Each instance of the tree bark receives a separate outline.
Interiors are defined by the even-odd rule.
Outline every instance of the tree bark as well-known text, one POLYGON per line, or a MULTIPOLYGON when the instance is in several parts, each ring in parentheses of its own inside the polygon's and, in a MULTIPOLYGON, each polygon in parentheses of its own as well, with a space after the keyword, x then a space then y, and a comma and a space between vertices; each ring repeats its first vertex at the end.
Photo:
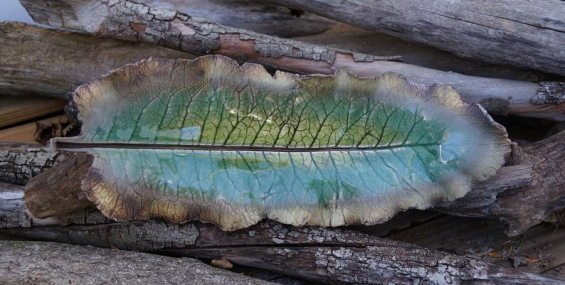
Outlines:
MULTIPOLYGON (((225 257, 233 263, 277 272, 317 282, 337 284, 413 284, 418 281, 422 284, 565 284, 565 282, 490 264, 472 257, 465 257, 423 248, 413 245, 379 238, 352 230, 312 227, 293 227, 267 221, 247 229, 233 232, 225 232, 212 225, 193 222, 181 225, 169 225, 160 221, 138 221, 122 223, 112 223, 95 210, 87 210, 45 221, 33 218, 21 227, 0 229, 0 233, 10 238, 20 238, 141 251, 153 251, 157 253, 175 256, 186 256, 211 259, 225 257)), ((0 210, 6 202, 0 198, 0 210)), ((12 193, 18 189, 11 189, 12 193)))
POLYGON ((170 58, 193 58, 192 55, 174 50, 140 43, 134 43, 111 39, 102 39, 87 35, 47 29, 21 23, 0 22, 0 88, 0 94, 7 95, 27 95, 34 94, 68 99, 70 93, 79 85, 89 81, 125 64, 134 63, 151 56, 170 58))
POLYGON ((225 270, 217 269, 190 258, 174 258, 144 253, 121 251, 89 247, 40 242, 10 241, 0 241, 0 273, 2 284, 166 284, 234 284, 249 285, 274 284, 269 282, 248 277, 225 270))
POLYGON ((6 143, 0 143, 0 182, 22 185, 25 185, 32 177, 37 175, 56 164, 57 162, 64 161, 69 155, 45 148, 44 148, 27 145, 6 143))
POLYGON ((305 74, 317 73, 330 74, 341 68, 359 76, 378 76, 388 71, 393 71, 404 75, 413 82, 429 85, 436 83, 441 83, 452 86, 468 101, 482 104, 491 112, 503 115, 510 114, 545 118, 555 120, 565 120, 565 105, 555 105, 554 101, 538 100, 533 104, 531 99, 544 92, 538 83, 476 77, 435 70, 397 62, 382 60, 397 59, 399 57, 381 57, 340 50, 269 36, 235 28, 225 27, 210 21, 192 17, 180 12, 154 8, 127 0, 110 1, 106 0, 48 0, 44 3, 56 3, 42 6, 43 1, 35 0, 26 0, 22 2, 32 13, 36 21, 58 27, 84 31, 99 36, 155 44, 199 55, 211 53, 229 56, 241 62, 256 62, 276 69, 305 74), (50 15, 57 14, 61 5, 71 6, 74 17, 78 22, 58 22, 48 21, 50 15))
POLYGON ((256 2, 279 5, 309 11, 338 21, 389 34, 403 39, 421 43, 451 52, 462 57, 472 58, 494 63, 514 66, 565 75, 565 51, 562 46, 565 41, 565 23, 562 18, 565 13, 565 5, 560 0, 542 1, 523 0, 483 1, 448 0, 434 1, 413 1, 409 0, 391 1, 380 1, 358 0, 349 1, 327 0, 302 1, 294 0, 256 0, 256 2))
MULTIPOLYGON (((166 1, 156 0, 138 0, 137 3, 142 3, 151 7, 178 11, 219 23, 219 24, 285 38, 313 35, 321 33, 336 25, 335 21, 304 11, 294 11, 285 7, 266 5, 245 0, 209 0, 205 1, 195 0, 170 0, 166 1)), ((26 7, 29 13, 36 21, 45 22, 52 26, 63 25, 71 29, 82 30, 71 6, 62 1, 48 1, 20 0, 26 7), (50 13, 45 13, 45 6, 53 7, 50 13)))

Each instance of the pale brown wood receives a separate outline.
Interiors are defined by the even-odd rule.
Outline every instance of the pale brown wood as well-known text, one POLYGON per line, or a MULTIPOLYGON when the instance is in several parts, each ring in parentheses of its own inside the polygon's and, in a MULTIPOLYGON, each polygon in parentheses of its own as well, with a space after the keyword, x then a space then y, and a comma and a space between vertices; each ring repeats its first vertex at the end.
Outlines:
POLYGON ((565 51, 562 46, 565 41, 565 23, 562 18, 565 13, 565 4, 559 0, 536 1, 532 0, 473 1, 459 0, 422 0, 418 1, 408 0, 384 1, 356 0, 347 1, 331 0, 314 0, 310 1, 290 0, 256 0, 256 2, 267 4, 276 4, 312 12, 338 21, 389 34, 403 39, 421 43, 451 52, 462 57, 472 58, 494 63, 514 66, 565 75, 565 51))
POLYGON ((36 140, 35 135, 37 128, 37 123, 49 124, 51 123, 56 124, 67 119, 65 115, 58 115, 50 118, 42 119, 37 121, 15 126, 1 130, 0 131, 0 142, 14 142, 30 144, 39 144, 36 140))
POLYGON ((428 85, 440 83, 452 86, 463 95, 464 100, 483 104, 489 111, 499 114, 510 114, 543 118, 554 120, 565 120, 565 105, 556 105, 543 101, 533 104, 531 99, 538 95, 541 86, 537 83, 470 76, 436 70, 393 61, 386 61, 397 57, 384 57, 336 49, 289 40, 220 25, 216 23, 175 11, 154 8, 128 0, 109 1, 105 0, 58 0, 56 3, 73 9, 67 9, 77 20, 71 25, 65 21, 59 22, 48 21, 50 15, 59 13, 58 6, 41 4, 39 0, 26 0, 23 4, 27 7, 33 6, 33 14, 37 21, 57 27, 79 29, 97 36, 154 44, 198 55, 212 53, 229 56, 241 62, 256 62, 272 68, 298 73, 313 73, 332 74, 341 68, 359 76, 378 76, 388 71, 398 72, 414 82, 428 85))
POLYGON ((58 167, 53 168, 57 173, 44 172, 30 179, 26 186, 28 190, 25 197, 26 203, 31 210, 31 214, 37 218, 45 218, 64 214, 81 209, 87 208, 92 205, 83 191, 76 192, 75 189, 81 189, 81 183, 84 178, 82 174, 87 172, 92 162, 92 157, 84 153, 71 153, 68 158, 58 164, 58 167), (57 197, 56 201, 49 197, 57 197), (76 193, 73 195, 68 195, 68 193, 76 193), (62 204, 67 206, 60 207, 62 204))
POLYGON ((48 98, 36 96, 26 96, 26 99, 22 98, 0 95, 0 129, 26 121, 35 118, 55 113, 62 112, 66 102, 68 101, 54 98, 48 98))

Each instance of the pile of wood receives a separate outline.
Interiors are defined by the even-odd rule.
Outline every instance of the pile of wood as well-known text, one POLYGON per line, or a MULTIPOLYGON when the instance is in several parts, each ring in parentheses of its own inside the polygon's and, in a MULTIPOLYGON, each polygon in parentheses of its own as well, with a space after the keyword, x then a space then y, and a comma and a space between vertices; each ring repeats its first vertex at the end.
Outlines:
MULTIPOLYGON (((475 255, 465 255, 379 237, 390 234, 391 229, 404 229, 431 212, 411 214, 413 220, 400 218, 381 226, 350 228, 291 227, 270 221, 237 232, 224 232, 212 225, 195 222, 178 225, 155 220, 147 221, 116 222, 106 219, 85 196, 79 185, 93 161, 88 155, 56 151, 48 147, 29 144, 77 132, 79 123, 72 105, 63 108, 75 88, 114 69, 150 56, 170 58, 191 58, 205 54, 221 54, 242 62, 260 63, 270 70, 282 70, 302 74, 330 74, 342 69, 359 76, 378 76, 388 71, 400 72, 413 82, 428 85, 440 83, 452 86, 468 101, 481 104, 489 113, 506 122, 518 121, 523 125, 533 125, 537 132, 553 127, 553 135, 542 139, 523 130, 509 132, 522 145, 514 144, 507 164, 494 176, 478 184, 463 198, 442 204, 433 210, 447 215, 498 220, 508 236, 521 235, 565 207, 565 132, 560 132, 565 115, 565 47, 565 6, 559 1, 540 3, 524 0, 489 3, 403 0, 390 2, 354 1, 231 0, 227 1, 87 0, 20 0, 34 20, 51 28, 8 22, 0 23, 0 139, 0 203, 0 239, 49 241, 212 260, 224 258, 249 272, 259 268, 273 280, 342 284, 474 284, 565 284, 559 280, 490 262, 475 255)), ((61 274, 74 273, 67 282, 121 282, 133 275, 127 270, 160 271, 163 277, 148 276, 142 283, 199 281, 207 283, 261 284, 259 280, 219 271, 192 260, 40 243, 1 242, 0 271, 9 284, 27 281, 49 282, 58 278, 56 271, 40 276, 36 271, 48 271, 50 262, 62 264, 74 259, 78 267, 59 266, 61 274), (118 273, 114 279, 80 279, 79 275, 91 266, 118 273), (16 275, 11 268, 19 266, 40 250, 48 250, 40 262, 16 275), (197 268, 176 277, 171 268, 197 268), (155 267, 141 269, 141 264, 166 264, 166 270, 155 267), (135 267, 124 264, 120 259, 131 260, 135 267)))

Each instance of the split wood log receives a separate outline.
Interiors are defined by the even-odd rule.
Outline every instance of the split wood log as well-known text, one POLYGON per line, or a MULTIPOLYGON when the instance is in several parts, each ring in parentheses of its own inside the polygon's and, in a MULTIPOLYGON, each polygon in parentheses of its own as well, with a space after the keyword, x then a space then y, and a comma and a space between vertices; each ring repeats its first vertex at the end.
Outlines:
POLYGON ((21 23, 2 22, 0 26, 0 87, 0 94, 11 95, 27 95, 34 94, 68 99, 68 95, 79 85, 89 81, 125 64, 137 62, 150 56, 170 58, 183 58, 192 59, 192 55, 174 50, 146 44, 128 42, 112 39, 103 39, 81 34, 47 29, 21 23))
MULTIPOLYGON (((98 210, 85 210, 61 217, 41 221, 27 216, 28 222, 7 221, 2 224, 23 226, 0 229, 0 235, 10 238, 20 238, 141 251, 153 251, 157 253, 175 256, 186 256, 210 259, 226 258, 233 263, 272 271, 313 281, 336 284, 522 284, 565 284, 565 282, 494 265, 472 257, 460 256, 433 250, 425 249, 415 245, 383 239, 352 230, 312 227, 290 227, 268 220, 248 229, 232 232, 225 232, 213 225, 196 222, 172 225, 156 220, 113 223, 104 218, 98 210)), ((2 219, 1 210, 9 211, 13 216, 26 217, 25 205, 8 209, 15 201, 7 201, 0 196, 0 226, 2 219)), ((9 191, 15 197, 19 186, 0 188, 0 194, 9 191)))
POLYGON ((425 44, 448 51, 460 56, 499 64, 503 64, 565 75, 565 50, 562 45, 565 40, 565 4, 558 0, 543 1, 521 0, 482 1, 448 0, 438 0, 417 1, 407 0, 385 1, 356 0, 350 1, 326 0, 301 1, 297 0, 254 0, 259 3, 280 5, 312 12, 338 21, 389 34, 403 39, 425 44))
POLYGON ((436 83, 441 83, 452 86, 468 101, 485 105, 488 111, 504 115, 508 114, 543 118, 555 120, 565 120, 565 105, 555 105, 565 94, 556 88, 546 88, 549 83, 538 83, 468 76, 435 70, 403 63, 385 60, 398 59, 398 57, 383 57, 346 51, 284 39, 220 25, 210 21, 193 17, 181 12, 154 8, 128 0, 22 0, 22 3, 36 21, 56 27, 83 31, 99 36, 155 44, 199 55, 211 53, 229 56, 241 62, 253 62, 277 69, 304 74, 318 73, 331 74, 340 69, 345 69, 358 76, 378 76, 388 71, 393 71, 404 75, 413 82, 429 85, 436 83), (63 6, 79 22, 51 21, 52 15, 59 15, 63 6))
POLYGON ((2 284, 166 284, 232 284, 251 285, 274 284, 212 267, 194 259, 188 258, 174 258, 145 253, 121 251, 82 246, 67 245, 54 243, 21 241, 0 241, 0 274, 2 284))
MULTIPOLYGON (((506 233, 512 236, 520 234, 529 228, 543 221, 547 216, 556 211, 565 208, 565 130, 555 135, 526 147, 522 148, 524 161, 519 165, 513 166, 513 170, 505 176, 511 180, 501 181, 496 178, 501 185, 500 191, 492 191, 490 183, 486 181, 480 184, 488 183, 489 187, 476 187, 466 196, 444 206, 440 211, 453 215, 469 217, 497 217, 510 226, 506 233), (512 183, 519 183, 520 180, 529 182, 515 188, 512 183)), ((507 166, 500 171, 509 171, 507 166)))
POLYGON ((339 23, 329 30, 321 34, 292 38, 298 41, 361 53, 387 56, 398 55, 402 56, 402 62, 431 69, 452 72, 472 76, 536 82, 543 81, 560 80, 564 77, 541 72, 523 69, 515 67, 499 65, 472 59, 459 57, 451 53, 429 46, 403 40, 393 36, 364 29, 347 24, 339 23))

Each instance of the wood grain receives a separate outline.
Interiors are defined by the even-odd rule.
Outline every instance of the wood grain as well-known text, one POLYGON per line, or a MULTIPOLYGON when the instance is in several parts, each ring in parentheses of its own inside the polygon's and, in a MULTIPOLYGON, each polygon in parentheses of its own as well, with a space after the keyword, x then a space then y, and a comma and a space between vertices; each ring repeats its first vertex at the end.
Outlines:
POLYGON ((11 127, 6 129, 0 130, 0 142, 13 142, 29 144, 38 144, 35 138, 35 133, 37 129, 36 123, 38 122, 46 124, 51 123, 58 123, 66 119, 66 115, 58 115, 52 117, 33 122, 28 123, 21 125, 11 127))
POLYGON ((27 96, 23 98, 2 95, 0 98, 0 129, 26 121, 35 118, 60 112, 62 112, 67 101, 61 99, 40 97, 38 96, 27 96))

